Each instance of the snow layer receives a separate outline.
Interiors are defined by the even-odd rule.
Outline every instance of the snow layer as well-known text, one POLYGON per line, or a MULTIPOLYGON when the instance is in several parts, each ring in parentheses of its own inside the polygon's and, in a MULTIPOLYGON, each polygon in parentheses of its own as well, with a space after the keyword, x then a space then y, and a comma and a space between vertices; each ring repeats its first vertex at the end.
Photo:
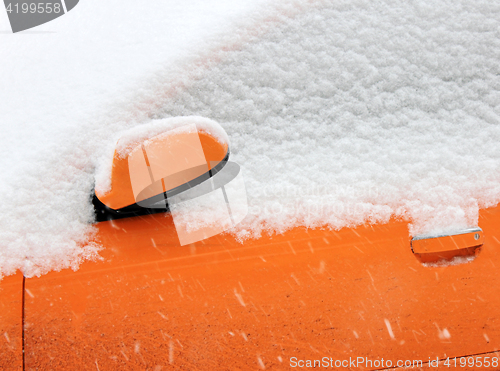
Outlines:
MULTIPOLYGON (((2 85, 0 91, 1 162, 0 251, 0 274, 10 274, 20 268, 29 276, 78 265, 82 259, 95 257, 100 246, 92 244, 90 195, 96 166, 103 167, 122 131, 158 118, 192 115, 205 116, 220 122, 230 136, 232 159, 243 166, 251 213, 235 232, 241 237, 257 236, 264 231, 283 231, 297 225, 338 228, 369 222, 385 222, 393 215, 410 219, 410 234, 440 232, 477 225, 477 210, 500 202, 500 25, 500 4, 489 1, 441 1, 341 0, 333 2, 293 1, 265 7, 260 2, 222 1, 151 2, 139 11, 137 2, 85 0, 65 16, 24 34, 0 34, 2 85)), ((0 30, 8 30, 6 14, 0 13, 0 30)))
POLYGON ((230 51, 223 56, 220 63, 165 103, 158 116, 196 114, 211 117, 223 123, 231 138, 233 159, 244 166, 252 216, 238 232, 241 236, 258 235, 264 230, 282 231, 297 225, 339 228, 369 222, 387 222, 391 216, 410 219, 410 235, 442 233, 478 225, 478 207, 493 206, 500 201, 500 24, 500 4, 487 1, 416 2, 349 0, 311 6, 308 10, 257 38, 240 50, 230 51))

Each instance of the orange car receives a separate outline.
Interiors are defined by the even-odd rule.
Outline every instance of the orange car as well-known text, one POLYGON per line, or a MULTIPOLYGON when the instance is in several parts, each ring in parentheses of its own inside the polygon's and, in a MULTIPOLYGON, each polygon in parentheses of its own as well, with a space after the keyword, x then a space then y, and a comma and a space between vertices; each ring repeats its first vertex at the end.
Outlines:
MULTIPOLYGON (((500 314, 500 287, 496 270, 500 265, 500 207, 481 210, 478 228, 458 235, 409 240, 407 221, 394 219, 384 225, 367 225, 339 230, 295 228, 280 235, 266 236, 241 243, 229 234, 220 234, 181 246, 172 214, 130 208, 134 194, 121 204, 125 193, 131 191, 129 167, 115 159, 113 192, 96 197, 101 213, 108 213, 104 221, 96 224, 98 231, 96 238, 104 247, 101 261, 83 263, 78 271, 65 270, 26 280, 21 273, 4 278, 0 283, 0 369, 6 370, 229 370, 314 368, 365 370, 403 368, 419 370, 433 368, 452 370, 500 369, 500 332, 497 326, 500 314), (442 259, 456 259, 461 255, 464 264, 435 264, 442 259), (123 218, 108 219, 110 215, 121 209, 123 218)), ((229 149, 209 135, 201 133, 200 138, 207 161, 225 162, 229 149)))

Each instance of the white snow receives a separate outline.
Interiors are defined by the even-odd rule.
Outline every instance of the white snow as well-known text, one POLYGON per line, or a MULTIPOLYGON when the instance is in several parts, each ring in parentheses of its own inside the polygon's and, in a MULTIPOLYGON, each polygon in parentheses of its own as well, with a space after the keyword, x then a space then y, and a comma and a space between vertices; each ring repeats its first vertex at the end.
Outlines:
POLYGON ((156 115, 161 117, 194 114, 210 117, 222 123, 231 138, 232 159, 243 165, 252 215, 236 233, 243 237, 269 230, 280 232, 297 225, 339 228, 369 222, 386 222, 392 216, 410 219, 410 235, 446 233, 478 225, 478 208, 496 205, 500 200, 500 63, 500 5, 489 2, 373 2, 352 0, 312 6, 304 13, 284 22, 240 49, 227 52, 220 62, 166 103, 156 115))
POLYGON ((1 131, 0 274, 10 274, 21 268, 28 277, 68 267, 76 268, 83 259, 95 257, 100 247, 92 243, 90 194, 94 184, 95 168, 106 169, 110 154, 122 132, 159 118, 193 115, 207 117, 220 123, 230 136, 232 159, 243 166, 251 214, 235 231, 241 238, 274 231, 280 232, 297 225, 338 228, 369 222, 386 222, 391 215, 411 219, 410 234, 435 233, 477 225, 478 207, 494 206, 500 198, 500 4, 485 0, 434 1, 342 0, 331 2, 297 1, 266 5, 261 1, 161 1, 148 2, 84 0, 65 16, 25 33, 10 35, 6 14, 0 10, 0 123, 1 131))
POLYGON ((456 256, 449 260, 442 260, 430 263, 422 263, 423 266, 428 267, 446 267, 465 264, 469 263, 473 261, 474 261, 477 256, 476 255, 472 255, 470 256, 456 256))

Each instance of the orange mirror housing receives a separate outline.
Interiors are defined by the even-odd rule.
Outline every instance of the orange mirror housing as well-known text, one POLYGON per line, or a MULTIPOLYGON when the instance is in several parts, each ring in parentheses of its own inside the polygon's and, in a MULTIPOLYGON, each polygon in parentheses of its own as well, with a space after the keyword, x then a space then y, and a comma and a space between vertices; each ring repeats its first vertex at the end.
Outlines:
MULTIPOLYGON (((129 155, 121 156, 115 149, 111 174, 111 187, 109 191, 105 193, 100 192, 96 189, 95 195, 103 204, 112 209, 117 210, 135 204, 136 200, 132 185, 129 167, 129 155)), ((205 158, 208 170, 212 169, 214 165, 227 158, 229 153, 229 149, 227 143, 221 143, 213 136, 199 129, 199 131, 192 135, 198 135, 205 158)), ((166 143, 160 143, 167 146, 173 143, 179 146, 179 142, 186 141, 186 133, 171 134, 165 139, 166 143)), ((162 139, 151 138, 151 143, 162 139)), ((173 186, 162 191, 169 191, 173 186)), ((198 175, 193 174, 193 179, 198 175)))

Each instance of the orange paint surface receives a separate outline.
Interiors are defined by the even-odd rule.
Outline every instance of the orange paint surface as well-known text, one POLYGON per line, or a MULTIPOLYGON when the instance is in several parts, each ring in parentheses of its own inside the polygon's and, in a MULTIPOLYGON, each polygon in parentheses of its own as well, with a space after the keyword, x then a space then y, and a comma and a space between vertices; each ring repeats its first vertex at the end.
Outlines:
MULTIPOLYGON (((290 369, 291 357, 296 357, 295 361, 328 359, 341 361, 361 357, 373 360, 391 360, 394 367, 398 360, 423 360, 425 368, 430 360, 486 353, 493 357, 500 348, 500 280, 497 269, 500 265, 500 207, 481 211, 479 225, 483 229, 485 240, 481 251, 472 263, 443 267, 424 267, 412 253, 406 222, 392 221, 386 225, 366 226, 338 231, 295 229, 282 235, 251 240, 241 244, 228 235, 219 235, 192 245, 180 247, 170 215, 158 214, 99 223, 99 237, 105 248, 102 262, 85 262, 77 272, 65 270, 25 281, 31 295, 26 297, 26 370, 33 370, 207 370, 290 369)), ((331 369, 375 369, 361 364, 357 367, 331 369)))
POLYGON ((436 253, 448 251, 454 251, 479 246, 483 244, 484 237, 482 231, 472 232, 448 236, 444 236, 431 238, 426 238, 412 241, 411 244, 412 248, 415 253, 436 253))
POLYGON ((4 277, 0 283, 0 370, 22 370, 22 284, 23 278, 21 272, 12 276, 4 277))
POLYGON ((411 241, 412 250, 419 261, 423 263, 435 263, 442 260, 447 260, 449 261, 457 257, 472 257, 478 255, 484 242, 484 235, 482 231, 477 231, 467 233, 448 236, 444 236, 414 240, 411 241))

